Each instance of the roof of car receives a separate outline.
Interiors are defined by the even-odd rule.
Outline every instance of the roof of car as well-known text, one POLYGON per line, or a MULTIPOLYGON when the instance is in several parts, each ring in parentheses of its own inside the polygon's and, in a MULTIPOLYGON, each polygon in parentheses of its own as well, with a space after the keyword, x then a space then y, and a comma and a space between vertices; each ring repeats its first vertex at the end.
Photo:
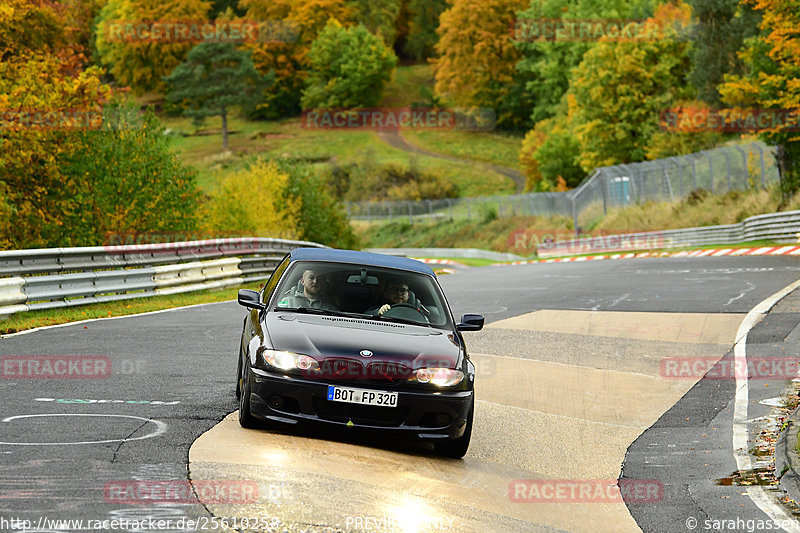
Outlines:
POLYGON ((401 269, 431 275, 435 274, 429 266, 419 261, 407 258, 375 253, 325 248, 296 248, 291 253, 291 261, 326 261, 359 264, 360 265, 401 269))

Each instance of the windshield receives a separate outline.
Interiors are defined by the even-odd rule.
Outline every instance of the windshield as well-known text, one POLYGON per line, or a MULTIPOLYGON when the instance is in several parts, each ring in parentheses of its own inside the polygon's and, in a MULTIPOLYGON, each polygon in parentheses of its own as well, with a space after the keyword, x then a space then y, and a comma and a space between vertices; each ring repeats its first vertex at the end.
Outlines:
POLYGON ((342 315, 441 327, 450 326, 449 315, 440 289, 432 276, 407 271, 353 264, 318 262, 297 262, 291 266, 281 281, 271 304, 275 310, 291 310, 308 313, 342 315))

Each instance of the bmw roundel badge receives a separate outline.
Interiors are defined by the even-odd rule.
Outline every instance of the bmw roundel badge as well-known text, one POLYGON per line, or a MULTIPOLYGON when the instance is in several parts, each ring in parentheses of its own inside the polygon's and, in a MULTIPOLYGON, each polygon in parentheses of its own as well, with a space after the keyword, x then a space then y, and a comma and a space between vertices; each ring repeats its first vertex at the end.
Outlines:
POLYGON ((373 352, 372 352, 369 350, 363 350, 359 352, 362 357, 368 358, 373 356, 373 352))

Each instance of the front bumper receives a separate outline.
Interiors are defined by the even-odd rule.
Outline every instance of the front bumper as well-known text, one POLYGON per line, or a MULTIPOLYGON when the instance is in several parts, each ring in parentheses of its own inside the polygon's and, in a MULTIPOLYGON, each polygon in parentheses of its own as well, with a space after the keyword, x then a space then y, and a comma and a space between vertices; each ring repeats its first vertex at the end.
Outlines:
POLYGON ((373 430, 398 432, 419 440, 432 441, 454 439, 462 436, 465 430, 468 412, 473 402, 474 390, 458 391, 414 391, 398 390, 394 387, 382 387, 378 384, 365 385, 352 383, 323 382, 251 368, 252 388, 250 399, 252 416, 263 420, 290 424, 311 423, 344 428, 360 428, 373 430), (398 407, 371 406, 329 401, 327 397, 328 384, 398 392, 398 407))

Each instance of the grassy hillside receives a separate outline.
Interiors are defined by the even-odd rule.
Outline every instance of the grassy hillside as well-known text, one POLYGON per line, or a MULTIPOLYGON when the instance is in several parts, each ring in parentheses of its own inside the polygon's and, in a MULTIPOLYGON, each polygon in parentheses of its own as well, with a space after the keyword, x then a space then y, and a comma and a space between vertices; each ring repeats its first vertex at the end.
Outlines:
MULTIPOLYGON (((462 220, 443 220, 411 224, 407 219, 378 223, 355 222, 355 227, 364 247, 472 247, 503 252, 510 252, 525 256, 535 254, 537 243, 549 237, 555 239, 567 239, 574 235, 573 220, 568 217, 514 217, 497 219, 486 213, 482 219, 462 220)), ((736 223, 750 216, 784 210, 800 209, 800 195, 781 209, 780 196, 776 188, 768 191, 759 190, 743 192, 732 192, 720 197, 698 192, 679 202, 667 203, 648 203, 612 211, 604 218, 582 228, 584 235, 596 235, 736 223)))
MULTIPOLYGON (((376 167, 394 164, 432 174, 454 184, 460 196, 513 193, 514 185, 510 179, 472 164, 448 161, 423 155, 413 155, 388 146, 375 131, 334 129, 326 130, 304 128, 299 118, 270 121, 251 121, 233 115, 229 119, 229 151, 222 151, 219 117, 209 118, 201 128, 196 127, 190 119, 181 117, 161 117, 173 137, 173 147, 185 161, 198 169, 200 187, 211 191, 222 174, 241 169, 250 158, 260 155, 301 159, 315 163, 322 171, 333 165, 359 164, 368 159, 376 167)), ((403 135, 429 149, 475 161, 488 161, 507 166, 516 166, 519 139, 498 132, 428 131, 404 131, 403 135)), ((409 107, 413 104, 426 104, 422 88, 432 86, 432 73, 429 65, 399 66, 385 92, 382 107, 409 107)))

